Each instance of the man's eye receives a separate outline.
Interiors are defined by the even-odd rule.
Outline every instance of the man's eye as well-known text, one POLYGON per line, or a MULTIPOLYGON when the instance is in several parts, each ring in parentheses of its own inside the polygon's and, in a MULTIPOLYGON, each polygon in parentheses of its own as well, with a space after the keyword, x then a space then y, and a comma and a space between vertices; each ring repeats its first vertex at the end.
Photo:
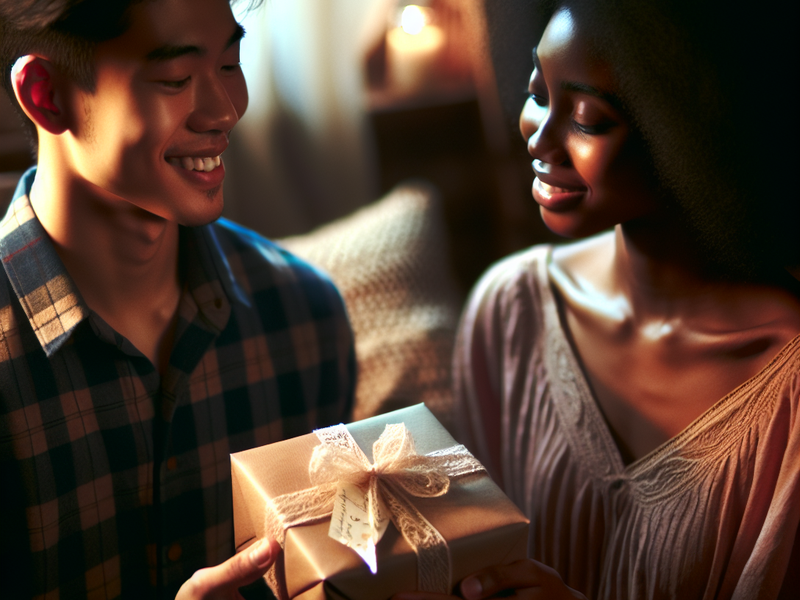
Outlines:
POLYGON ((180 80, 164 80, 159 82, 162 86, 172 89, 181 89, 187 85, 190 80, 190 76, 180 80))
POLYGON ((237 63, 229 65, 224 65, 221 69, 225 72, 234 72, 240 69, 241 65, 241 63, 237 62, 237 63))

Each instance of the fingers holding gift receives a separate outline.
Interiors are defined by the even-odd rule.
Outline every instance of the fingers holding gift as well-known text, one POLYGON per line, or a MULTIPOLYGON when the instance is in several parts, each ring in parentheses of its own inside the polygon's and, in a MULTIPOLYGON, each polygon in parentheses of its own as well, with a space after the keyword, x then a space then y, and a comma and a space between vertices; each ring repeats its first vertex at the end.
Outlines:
MULTIPOLYGON (((508 565, 502 565, 484 569, 464 579, 458 587, 460 597, 466 600, 480 600, 492 598, 516 598, 532 600, 587 600, 581 593, 568 587, 556 571, 538 562, 529 559, 517 561, 508 565)), ((391 600, 456 600, 456 597, 422 592, 396 594, 391 600)))
POLYGON ((554 569, 531 559, 517 561, 508 565, 501 565, 484 569, 464 579, 459 586, 462 597, 466 600, 480 600, 488 598, 501 597, 523 598, 533 600, 586 600, 582 594, 568 587, 554 569))
POLYGON ((280 546, 276 541, 264 539, 254 545, 249 549, 235 555, 226 561, 216 566, 198 570, 179 590, 176 600, 227 599, 241 599, 238 588, 252 583, 264 575, 267 570, 274 562, 280 551, 280 546))

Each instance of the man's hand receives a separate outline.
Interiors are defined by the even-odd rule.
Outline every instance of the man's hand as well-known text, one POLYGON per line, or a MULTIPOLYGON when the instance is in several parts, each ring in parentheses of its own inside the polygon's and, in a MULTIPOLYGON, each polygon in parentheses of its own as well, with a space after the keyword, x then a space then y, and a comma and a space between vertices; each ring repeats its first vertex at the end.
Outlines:
POLYGON ((176 600, 243 600, 238 589, 255 581, 262 576, 272 564, 280 551, 280 547, 277 542, 264 539, 255 544, 247 550, 236 555, 219 565, 199 570, 187 581, 183 584, 176 596, 176 600))
MULTIPOLYGON (((486 568, 464 579, 459 587, 461 597, 467 600, 480 600, 497 597, 533 600, 587 600, 582 594, 566 586, 557 572, 541 563, 529 559, 515 562, 511 564, 486 568)), ((392 600, 457 600, 452 596, 415 592, 395 595, 392 600)))

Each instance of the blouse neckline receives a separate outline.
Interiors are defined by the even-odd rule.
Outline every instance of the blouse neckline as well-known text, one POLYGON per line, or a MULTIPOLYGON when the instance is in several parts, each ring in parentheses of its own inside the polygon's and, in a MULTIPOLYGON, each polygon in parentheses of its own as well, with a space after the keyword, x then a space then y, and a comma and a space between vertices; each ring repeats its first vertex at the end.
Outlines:
POLYGON ((735 430, 752 424, 763 408, 762 404, 775 401, 775 395, 762 393, 764 387, 780 387, 787 373, 782 367, 789 361, 796 361, 800 373, 800 334, 787 343, 762 370, 717 401, 675 436, 667 440, 645 455, 626 465, 583 370, 582 364, 568 338, 560 305, 549 272, 553 246, 543 246, 536 268, 529 273, 536 277, 541 296, 544 338, 540 339, 547 371, 561 385, 554 385, 552 391, 556 407, 565 423, 571 445, 580 453, 583 464, 597 476, 614 479, 647 479, 656 467, 676 456, 680 452, 686 454, 687 446, 698 445, 688 453, 697 460, 703 460, 703 434, 712 428, 735 430), (742 413, 736 423, 730 423, 728 417, 735 412, 742 413))

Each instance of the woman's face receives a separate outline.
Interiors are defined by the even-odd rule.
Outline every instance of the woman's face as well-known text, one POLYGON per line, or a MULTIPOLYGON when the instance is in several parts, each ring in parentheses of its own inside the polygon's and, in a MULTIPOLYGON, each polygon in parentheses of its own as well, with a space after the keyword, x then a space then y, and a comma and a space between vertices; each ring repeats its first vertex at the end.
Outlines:
POLYGON ((616 86, 609 66, 590 52, 589 44, 567 9, 561 9, 550 21, 534 54, 535 67, 529 83, 529 95, 520 117, 520 128, 534 162, 533 197, 539 205, 544 223, 555 233, 570 237, 581 237, 594 234, 620 223, 653 214, 658 206, 655 180, 641 140, 622 111, 615 92, 616 86))

